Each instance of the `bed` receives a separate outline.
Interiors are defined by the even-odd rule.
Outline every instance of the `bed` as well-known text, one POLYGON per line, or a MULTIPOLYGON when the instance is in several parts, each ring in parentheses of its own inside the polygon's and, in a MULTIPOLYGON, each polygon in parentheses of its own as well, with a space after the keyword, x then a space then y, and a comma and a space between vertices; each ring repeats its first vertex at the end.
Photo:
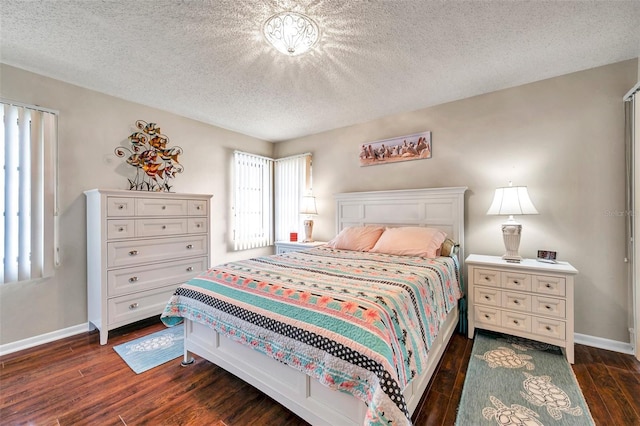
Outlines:
MULTIPOLYGON (((458 318, 457 300, 462 294, 458 284, 459 273, 464 270, 455 256, 422 257, 397 255, 383 250, 375 253, 344 249, 333 244, 301 252, 292 252, 218 265, 179 287, 164 311, 162 319, 169 326, 185 321, 185 351, 183 363, 188 363, 195 353, 248 382, 313 425, 408 424, 457 324, 458 318)), ((351 230, 377 228, 399 230, 426 228, 440 230, 462 250, 464 239, 464 187, 348 193, 336 195, 336 229, 338 237, 351 230)))

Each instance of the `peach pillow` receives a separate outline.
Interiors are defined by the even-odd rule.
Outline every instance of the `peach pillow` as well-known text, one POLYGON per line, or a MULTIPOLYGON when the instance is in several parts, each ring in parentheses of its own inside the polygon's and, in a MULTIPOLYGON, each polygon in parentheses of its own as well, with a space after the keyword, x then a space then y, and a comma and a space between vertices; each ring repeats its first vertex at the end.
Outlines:
POLYGON ((368 251, 373 247, 380 236, 384 232, 384 228, 380 226, 361 226, 357 227, 346 227, 333 239, 327 243, 328 246, 336 249, 340 249, 358 251, 368 251))
POLYGON ((395 228, 387 228, 380 237, 370 252, 398 255, 413 256, 432 258, 437 257, 439 249, 446 238, 446 233, 437 229, 424 227, 399 227, 395 228))

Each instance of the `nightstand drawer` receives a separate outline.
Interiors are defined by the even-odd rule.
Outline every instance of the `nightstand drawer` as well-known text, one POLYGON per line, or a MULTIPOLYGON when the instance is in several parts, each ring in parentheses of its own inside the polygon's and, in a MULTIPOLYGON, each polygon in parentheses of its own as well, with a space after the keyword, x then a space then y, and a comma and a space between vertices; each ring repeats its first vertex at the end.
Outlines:
POLYGON ((502 307, 504 308, 516 310, 524 312, 531 312, 531 295, 519 293, 503 291, 502 294, 502 307))
POLYGON ((500 307, 501 301, 501 290, 495 289, 488 287, 474 287, 474 299, 475 303, 492 306, 500 307))
POLYGON ((502 326, 508 329, 515 330, 522 332, 531 332, 532 317, 524 313, 518 313, 502 311, 501 314, 502 326))
POLYGON ((546 318, 533 317, 532 326, 532 333, 539 335, 556 339, 564 340, 566 337, 566 323, 562 321, 555 320, 546 318))
POLYGON ((501 283, 501 272, 499 271, 487 269, 481 269, 477 268, 479 269, 474 269, 474 277, 473 275, 474 284, 479 285, 487 285, 491 286, 500 287, 501 283))
POLYGON ((566 318, 566 300, 539 296, 533 296, 532 301, 532 313, 537 314, 548 315, 564 319, 566 318))
POLYGON ((532 291, 537 293, 541 293, 549 295, 560 296, 565 296, 566 292, 565 285, 565 278, 560 277, 546 276, 541 276, 537 275, 533 277, 532 287, 532 291))
POLYGON ((489 307, 479 306, 474 306, 474 311, 475 321, 479 324, 501 326, 501 313, 498 309, 494 309, 489 307))
POLYGON ((196 256, 203 256, 208 254, 208 248, 207 235, 196 235, 187 237, 161 238, 151 240, 110 242, 107 245, 107 267, 133 266, 138 264, 165 261, 169 261, 175 259, 196 256))
POLYGON ((509 289, 523 291, 531 291, 531 275, 521 273, 511 272, 502 272, 501 279, 502 287, 509 289))
POLYGON ((108 307, 109 317, 108 321, 109 325, 120 324, 127 324, 137 320, 142 319, 161 314, 164 308, 178 286, 176 283, 175 285, 119 297, 108 299, 107 303, 108 307))

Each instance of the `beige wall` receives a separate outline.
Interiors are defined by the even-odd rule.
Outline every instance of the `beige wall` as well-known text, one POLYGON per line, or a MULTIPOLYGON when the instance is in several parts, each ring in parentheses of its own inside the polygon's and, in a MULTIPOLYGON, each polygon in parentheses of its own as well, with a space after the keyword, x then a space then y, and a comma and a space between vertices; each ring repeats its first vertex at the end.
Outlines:
POLYGON ((313 152, 314 193, 318 198, 319 216, 315 219, 314 235, 315 239, 330 239, 334 234, 335 213, 331 194, 340 192, 447 186, 469 186, 466 196, 466 253, 504 254, 500 225, 504 218, 486 215, 495 187, 507 185, 509 179, 516 185, 526 185, 540 215, 520 217, 523 231, 520 253, 526 257, 535 257, 537 249, 557 250, 560 259, 571 262, 580 272, 576 279, 575 304, 576 332, 628 343, 628 287, 625 269, 624 204, 624 119, 622 96, 635 84, 638 73, 638 59, 627 61, 437 106, 294 140, 276 144, 276 157, 307 151, 313 152), (425 131, 433 131, 433 159, 365 167, 360 167, 357 159, 361 143, 425 131))
POLYGON ((273 144, 171 114, 7 66, 0 65, 0 97, 59 110, 59 188, 61 265, 53 278, 39 281, 0 285, 0 345, 77 325, 87 322, 85 201, 84 190, 95 188, 112 188, 127 189, 127 176, 134 170, 113 154, 115 148, 126 141, 136 120, 156 122, 170 139, 170 145, 182 146, 184 153, 179 159, 186 169, 173 180, 175 192, 212 193, 212 261, 218 263, 255 254, 271 253, 271 249, 233 253, 227 251, 229 162, 232 149, 240 149, 263 155, 272 155, 273 144))

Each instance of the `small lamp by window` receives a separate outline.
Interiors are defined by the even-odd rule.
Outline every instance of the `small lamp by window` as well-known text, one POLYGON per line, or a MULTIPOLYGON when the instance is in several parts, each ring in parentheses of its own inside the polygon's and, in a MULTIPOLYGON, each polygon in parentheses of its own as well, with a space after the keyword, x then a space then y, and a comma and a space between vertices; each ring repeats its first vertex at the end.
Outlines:
POLYGON ((496 188, 494 198, 487 215, 509 215, 508 220, 502 224, 503 238, 506 250, 502 258, 509 262, 520 262, 522 258, 518 253, 521 235, 522 225, 515 221, 513 215, 539 214, 532 202, 528 194, 527 187, 523 186, 514 187, 510 181, 509 187, 496 188))
POLYGON ((302 242, 313 242, 312 234, 313 228, 313 223, 312 216, 317 215, 317 210, 316 206, 315 197, 310 195, 308 196, 304 196, 302 200, 301 210, 300 213, 308 217, 304 220, 305 238, 302 242))

